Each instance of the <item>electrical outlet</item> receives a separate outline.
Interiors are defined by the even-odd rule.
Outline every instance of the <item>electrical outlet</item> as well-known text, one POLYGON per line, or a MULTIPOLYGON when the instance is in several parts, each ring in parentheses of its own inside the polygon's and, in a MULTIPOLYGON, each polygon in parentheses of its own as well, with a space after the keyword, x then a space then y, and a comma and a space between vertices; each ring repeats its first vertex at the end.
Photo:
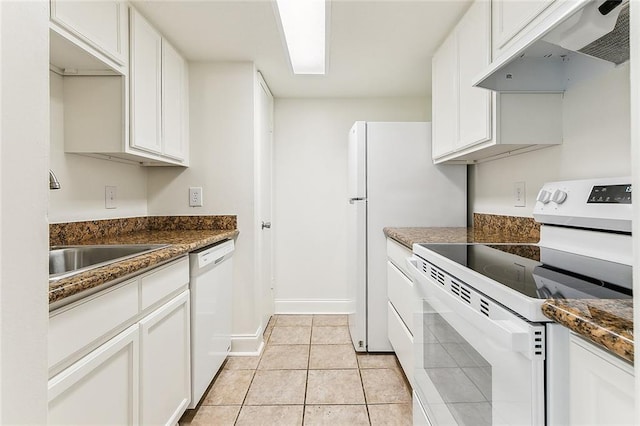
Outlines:
POLYGON ((526 195, 525 188, 526 190, 525 182, 518 182, 514 183, 514 206, 519 207, 525 207, 526 205, 526 195))
POLYGON ((189 190, 189 206, 192 207, 202 207, 203 205, 202 187, 190 187, 189 190))
POLYGON ((117 206, 116 202, 117 200, 117 187, 115 186, 105 186, 105 208, 108 209, 115 209, 117 206))

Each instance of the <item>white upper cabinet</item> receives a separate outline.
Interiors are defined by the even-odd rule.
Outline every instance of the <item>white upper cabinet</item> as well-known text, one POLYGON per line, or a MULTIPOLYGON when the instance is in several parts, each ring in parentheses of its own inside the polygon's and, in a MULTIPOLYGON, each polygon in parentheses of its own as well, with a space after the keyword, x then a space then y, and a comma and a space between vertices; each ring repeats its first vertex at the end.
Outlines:
POLYGON ((491 116, 492 112, 492 95, 490 91, 472 86, 473 78, 490 64, 491 49, 490 22, 491 4, 485 0, 473 4, 470 9, 461 20, 456 30, 458 74, 458 93, 459 105, 458 114, 459 120, 457 137, 455 147, 462 148, 474 144, 490 140, 492 136, 491 116))
POLYGON ((131 112, 130 125, 130 144, 134 152, 138 150, 148 152, 169 163, 180 165, 188 165, 188 147, 186 130, 187 124, 187 79, 186 62, 182 57, 135 9, 130 8, 130 46, 131 54, 130 73, 131 112))
POLYGON ((518 35, 533 21, 545 11, 555 0, 494 0, 491 2, 492 8, 493 59, 499 57, 502 51, 518 39, 518 35))
POLYGON ((453 151, 457 135, 457 84, 456 71, 457 67, 455 51, 455 33, 449 36, 434 55, 432 63, 432 134, 433 140, 439 143, 432 143, 432 156, 437 158, 453 151))
POLYGON ((432 96, 432 109, 433 133, 432 152, 434 160, 449 156, 462 149, 492 139, 492 95, 490 91, 472 86, 473 77, 490 63, 490 3, 483 1, 477 1, 470 8, 434 55, 432 65, 432 79, 433 83, 432 96))
POLYGON ((126 2, 118 0, 83 1, 73 0, 51 0, 50 9, 51 28, 53 32, 51 44, 54 56, 59 54, 59 67, 73 69, 101 69, 97 62, 90 62, 95 58, 115 68, 124 67, 119 71, 124 71, 128 62, 128 40, 127 7, 126 2), (89 53, 89 57, 81 58, 82 48, 89 53))
POLYGON ((64 80, 64 129, 65 151, 144 165, 167 165, 188 166, 189 159, 188 104, 188 65, 176 49, 172 47, 152 25, 133 9, 129 7, 130 13, 129 25, 124 20, 129 36, 127 69, 120 74, 112 72, 83 72, 82 78, 63 70, 64 80))
POLYGON ((130 24, 131 74, 131 100, 130 104, 131 112, 131 121, 130 130, 132 147, 160 154, 162 153, 161 125, 161 74, 162 52, 162 37, 142 16, 131 8, 130 24))
POLYGON ((166 40, 163 40, 162 47, 162 141, 165 155, 174 158, 181 160, 185 158, 187 153, 186 146, 186 118, 185 109, 187 108, 186 101, 186 87, 187 76, 185 60, 180 55, 166 40))
POLYGON ((107 55, 121 65, 126 64, 127 60, 126 3, 118 0, 104 1, 85 1, 51 0, 51 20, 63 27, 78 37, 107 55))
POLYGON ((473 86, 474 78, 491 63, 491 3, 483 0, 476 0, 434 55, 432 79, 432 119, 433 123, 432 152, 434 163, 471 163, 491 159, 507 153, 522 152, 562 142, 561 94, 498 94, 473 86))

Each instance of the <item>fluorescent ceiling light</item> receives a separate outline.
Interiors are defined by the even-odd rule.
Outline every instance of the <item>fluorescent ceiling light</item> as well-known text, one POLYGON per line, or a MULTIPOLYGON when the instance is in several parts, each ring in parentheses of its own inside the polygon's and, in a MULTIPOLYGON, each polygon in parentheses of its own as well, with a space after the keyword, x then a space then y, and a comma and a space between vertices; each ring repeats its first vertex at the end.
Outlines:
POLYGON ((292 67, 295 74, 325 74, 325 31, 326 11, 325 0, 276 0, 277 7, 292 67))

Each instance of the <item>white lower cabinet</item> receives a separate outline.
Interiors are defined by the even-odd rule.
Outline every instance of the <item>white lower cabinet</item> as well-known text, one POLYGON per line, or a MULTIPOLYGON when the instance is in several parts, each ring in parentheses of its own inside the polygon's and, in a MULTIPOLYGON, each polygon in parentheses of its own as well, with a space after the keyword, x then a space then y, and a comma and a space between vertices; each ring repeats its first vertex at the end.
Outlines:
POLYGON ((140 321, 141 360, 140 393, 141 406, 140 419, 140 424, 176 424, 190 401, 190 363, 189 292, 185 291, 180 295, 140 321))
POLYGON ((628 363, 577 336, 572 334, 570 338, 569 353, 569 381, 570 385, 569 408, 570 425, 632 425, 637 424, 634 420, 634 367, 628 363))
POLYGON ((391 302, 388 302, 387 314, 388 337, 391 344, 409 383, 413 386, 414 354, 413 344, 414 342, 412 333, 408 329, 391 302))
POLYGON ((50 424, 104 424, 117 425, 144 424, 176 424, 190 402, 190 302, 188 257, 178 260, 135 277, 121 284, 52 312, 50 316, 50 350, 56 357, 50 368, 48 391, 50 424))
POLYGON ((413 426, 431 426, 431 423, 430 423, 420 400, 415 391, 414 391, 412 396, 413 404, 413 426))
POLYGON ((48 393, 48 412, 49 424, 92 424, 127 425, 139 423, 138 412, 139 338, 138 325, 129 328, 81 359, 59 374, 49 380, 48 393))
POLYGON ((411 251, 388 237, 387 242, 387 286, 388 306, 387 317, 388 337, 402 368, 410 384, 413 385, 414 354, 413 347, 413 318, 416 306, 418 302, 413 290, 413 281, 408 277, 405 264, 407 258, 413 255, 411 251))

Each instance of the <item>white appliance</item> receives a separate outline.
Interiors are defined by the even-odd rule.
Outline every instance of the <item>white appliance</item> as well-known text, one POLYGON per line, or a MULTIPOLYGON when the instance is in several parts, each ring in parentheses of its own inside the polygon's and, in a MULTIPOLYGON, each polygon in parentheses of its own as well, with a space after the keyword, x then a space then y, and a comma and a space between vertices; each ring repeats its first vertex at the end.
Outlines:
POLYGON ((234 250, 234 240, 226 240, 215 245, 206 247, 190 254, 191 324, 191 401, 189 408, 195 408, 229 353, 231 341, 231 327, 232 313, 231 309, 232 293, 232 257, 234 250))
POLYGON ((573 0, 560 2, 546 2, 547 10, 540 9, 540 15, 547 15, 538 24, 519 35, 507 50, 500 54, 482 74, 477 77, 474 85, 499 92, 562 92, 576 82, 607 71, 629 60, 630 55, 629 42, 629 0, 573 0))
POLYGON ((348 220, 348 283, 352 308, 349 318, 349 328, 356 351, 392 351, 387 332, 386 241, 383 231, 384 227, 441 226, 466 226, 466 166, 434 166, 431 160, 431 124, 424 122, 356 122, 349 133, 348 195, 349 199, 348 220))
POLYGON ((586 299, 630 299, 632 291, 631 178, 626 177, 547 183, 539 192, 533 216, 542 223, 540 244, 414 244, 414 255, 408 262, 421 303, 414 319, 415 376, 414 383, 415 424, 470 424, 479 425, 512 424, 527 425, 568 424, 568 356, 569 330, 542 315, 541 306, 547 298, 586 299))

